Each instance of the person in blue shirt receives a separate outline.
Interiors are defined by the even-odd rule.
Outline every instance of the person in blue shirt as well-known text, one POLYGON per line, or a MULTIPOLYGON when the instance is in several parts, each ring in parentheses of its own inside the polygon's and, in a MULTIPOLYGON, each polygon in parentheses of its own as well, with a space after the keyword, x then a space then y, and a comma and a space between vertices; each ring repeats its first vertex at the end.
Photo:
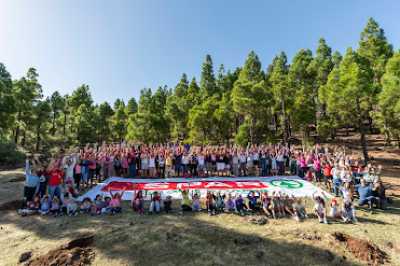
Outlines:
POLYGON ((368 185, 366 181, 363 179, 361 179, 360 184, 361 185, 357 186, 357 191, 359 195, 359 199, 358 204, 359 206, 363 206, 367 204, 368 204, 369 208, 372 209, 373 203, 376 203, 376 199, 373 195, 373 193, 371 185, 368 185))
MULTIPOLYGON (((32 201, 35 194, 39 191, 40 183, 40 179, 39 175, 35 174, 32 173, 32 168, 31 168, 29 159, 26 160, 25 169, 25 178, 24 197, 27 203, 28 202, 32 201)), ((34 164, 34 159, 33 162, 34 164)))

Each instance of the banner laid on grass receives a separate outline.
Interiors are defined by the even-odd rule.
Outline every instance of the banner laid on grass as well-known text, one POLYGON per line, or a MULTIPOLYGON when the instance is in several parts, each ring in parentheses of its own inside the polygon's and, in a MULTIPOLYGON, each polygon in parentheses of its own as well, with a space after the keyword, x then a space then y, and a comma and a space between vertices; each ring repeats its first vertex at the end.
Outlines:
POLYGON ((180 190, 188 190, 192 194, 197 193, 203 197, 205 196, 208 190, 217 191, 234 194, 239 193, 246 197, 251 190, 257 193, 267 191, 270 195, 275 191, 287 195, 299 197, 310 197, 317 193, 327 198, 333 197, 330 194, 315 185, 296 176, 274 176, 272 177, 220 177, 198 178, 180 178, 158 179, 134 179, 114 177, 109 178, 102 183, 100 183, 81 196, 79 200, 88 197, 93 199, 99 194, 104 196, 109 195, 109 191, 116 192, 125 190, 123 200, 131 200, 135 191, 142 190, 145 198, 149 199, 152 192, 156 191, 160 192, 162 199, 169 195, 177 199, 181 198, 180 190))

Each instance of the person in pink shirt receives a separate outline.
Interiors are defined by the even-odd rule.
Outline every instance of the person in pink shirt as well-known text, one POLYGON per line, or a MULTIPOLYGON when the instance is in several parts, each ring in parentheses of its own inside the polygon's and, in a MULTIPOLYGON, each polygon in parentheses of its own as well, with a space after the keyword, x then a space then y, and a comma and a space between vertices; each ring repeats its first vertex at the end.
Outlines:
POLYGON ((321 162, 318 156, 315 156, 313 163, 314 173, 314 178, 316 182, 322 182, 322 175, 321 166, 321 162))
POLYGON ((122 197, 125 191, 125 188, 124 188, 121 194, 118 192, 114 194, 109 189, 110 196, 111 194, 111 199, 109 203, 109 204, 111 215, 113 215, 122 211, 121 204, 122 197))

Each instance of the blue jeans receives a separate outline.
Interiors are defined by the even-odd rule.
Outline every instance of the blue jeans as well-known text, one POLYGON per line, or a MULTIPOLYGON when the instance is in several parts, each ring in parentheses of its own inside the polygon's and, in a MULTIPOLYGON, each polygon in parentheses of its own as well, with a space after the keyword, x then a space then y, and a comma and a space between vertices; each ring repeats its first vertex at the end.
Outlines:
POLYGON ((333 191, 336 196, 339 196, 340 192, 340 188, 341 184, 340 180, 338 181, 334 179, 333 180, 333 191))
POLYGON ((48 188, 50 196, 50 198, 54 198, 52 197, 57 196, 59 199, 60 197, 60 191, 61 193, 59 185, 54 186, 50 185, 49 184, 48 188))
POLYGON ((136 168, 135 164, 130 164, 129 167, 129 176, 130 178, 134 178, 136 175, 136 168))
POLYGON ((84 183, 88 182, 89 174, 89 170, 87 166, 82 166, 81 170, 82 180, 84 183))

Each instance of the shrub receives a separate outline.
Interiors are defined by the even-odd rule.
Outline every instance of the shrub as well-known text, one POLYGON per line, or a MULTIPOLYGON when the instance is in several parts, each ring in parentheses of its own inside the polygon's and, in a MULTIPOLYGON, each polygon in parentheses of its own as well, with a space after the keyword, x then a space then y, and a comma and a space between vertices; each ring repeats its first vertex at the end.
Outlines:
POLYGON ((9 141, 0 139, 0 166, 11 167, 19 166, 19 165, 23 164, 25 157, 24 153, 23 153, 17 149, 17 146, 13 143, 9 141))

